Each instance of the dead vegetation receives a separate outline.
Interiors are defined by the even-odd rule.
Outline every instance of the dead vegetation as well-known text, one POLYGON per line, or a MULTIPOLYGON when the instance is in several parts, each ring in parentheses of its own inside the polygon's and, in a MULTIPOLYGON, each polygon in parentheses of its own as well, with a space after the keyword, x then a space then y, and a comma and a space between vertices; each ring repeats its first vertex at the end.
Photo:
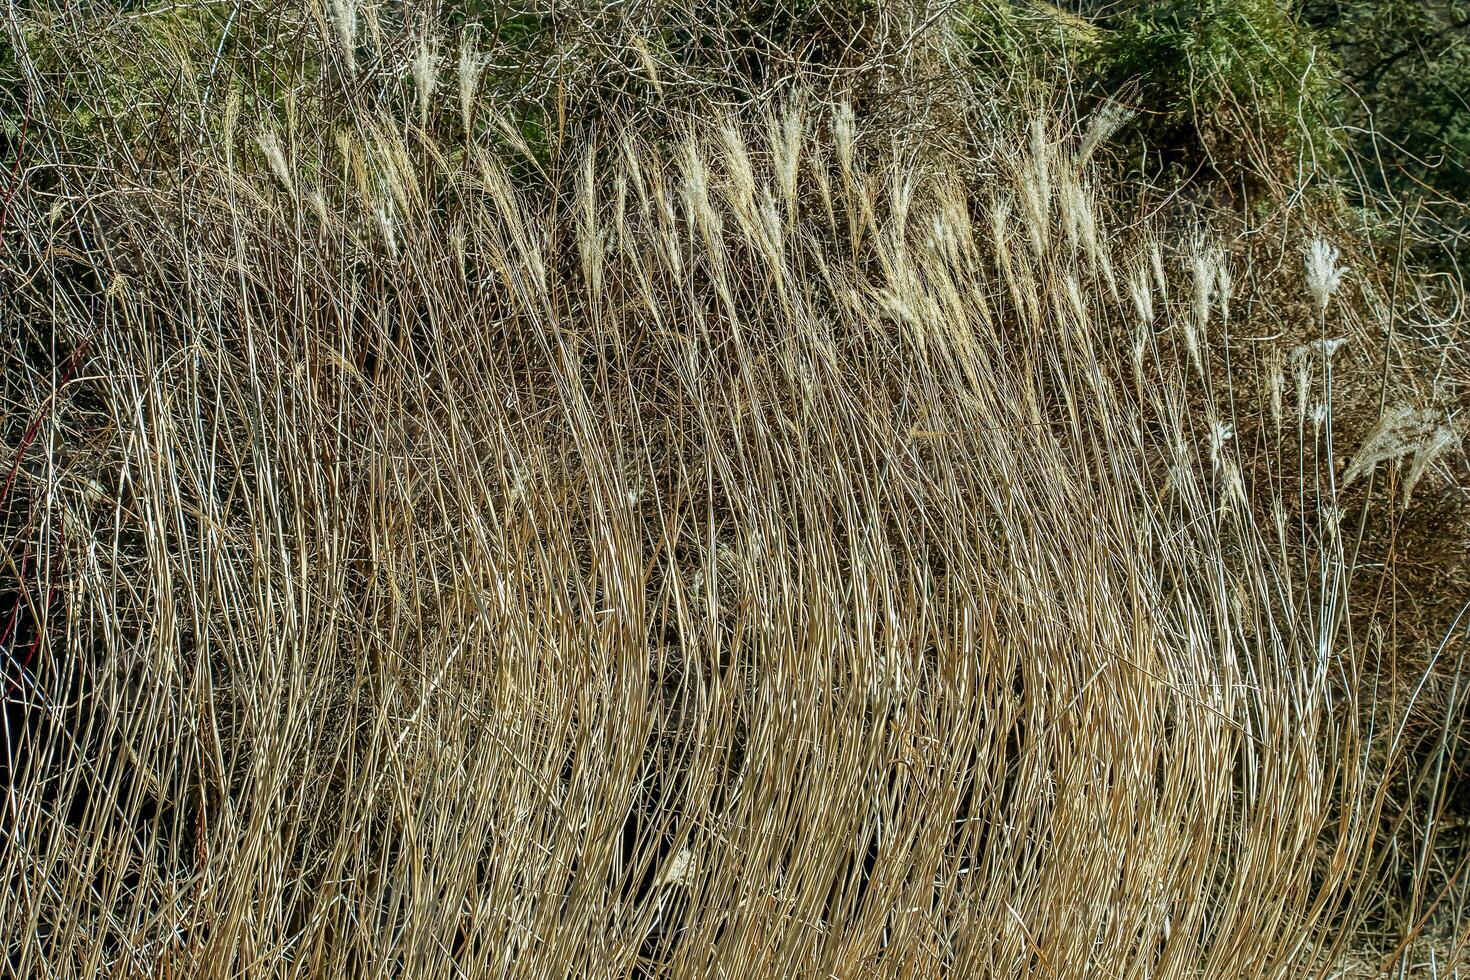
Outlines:
MULTIPOLYGON (((446 66, 455 38, 421 34, 404 48, 403 100, 346 107, 296 95, 268 118, 235 89, 168 170, 68 172, 63 158, 12 200, 7 217, 5 418, 6 894, 0 932, 17 976, 1159 977, 1453 976, 1466 960, 1464 355, 1455 288, 1373 261, 1297 208, 1256 229, 1127 213, 1093 165, 1115 111, 1074 128, 1058 113, 900 132, 814 90, 704 120, 632 120, 538 146, 478 94, 471 53, 446 66)), ((305 46, 328 65, 321 87, 359 80, 355 23, 337 3, 305 46)))

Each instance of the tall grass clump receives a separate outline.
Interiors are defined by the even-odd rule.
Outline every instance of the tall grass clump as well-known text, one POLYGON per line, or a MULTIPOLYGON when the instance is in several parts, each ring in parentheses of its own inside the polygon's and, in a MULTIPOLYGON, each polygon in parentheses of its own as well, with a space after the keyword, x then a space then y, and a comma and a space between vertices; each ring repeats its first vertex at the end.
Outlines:
POLYGON ((681 121, 607 109, 595 126, 552 129, 543 154, 487 95, 493 70, 423 23, 380 34, 403 58, 391 80, 364 57, 374 11, 327 6, 276 103, 216 71, 217 116, 185 90, 163 167, 98 134, 81 167, 44 143, 6 218, 4 406, 5 894, 0 929, 12 973, 40 977, 1373 977, 1465 962, 1465 847, 1444 824, 1462 803, 1465 620, 1392 607, 1364 584, 1360 554, 1403 509, 1453 497, 1463 462, 1452 314, 1426 328, 1413 284, 1386 289, 1325 242, 1261 263, 1220 230, 1119 213, 1089 159, 1104 136, 1046 111, 989 127, 895 129, 819 88, 681 121), (1344 335, 1368 344, 1384 322, 1401 339, 1371 396, 1358 390, 1344 335), (1439 353, 1441 389, 1416 400, 1411 369, 1425 350, 1439 353), (1345 406, 1381 401, 1354 423, 1345 406))

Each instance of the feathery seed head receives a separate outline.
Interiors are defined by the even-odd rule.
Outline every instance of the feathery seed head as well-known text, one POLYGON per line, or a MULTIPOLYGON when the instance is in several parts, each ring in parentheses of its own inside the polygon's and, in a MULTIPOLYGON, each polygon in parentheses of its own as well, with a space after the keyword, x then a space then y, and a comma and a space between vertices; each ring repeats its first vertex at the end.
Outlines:
POLYGON ((1033 116, 1029 124, 1029 170, 1034 183, 1042 214, 1049 214, 1052 194, 1051 149, 1047 136, 1045 123, 1040 116, 1033 116))
POLYGON ((358 0, 332 0, 331 5, 333 20, 341 47, 349 70, 356 70, 356 50, 358 23, 358 0))
POLYGON ((1154 276, 1155 284, 1161 297, 1167 301, 1168 293, 1168 281, 1164 267, 1162 247, 1158 240, 1149 243, 1148 254, 1149 261, 1154 276))
POLYGON ((1196 324, 1203 328, 1207 324, 1210 308, 1216 295, 1219 254, 1218 249, 1206 246, 1202 238, 1196 237, 1191 248, 1189 264, 1192 273, 1193 293, 1193 313, 1196 324))
POLYGON ((1049 185, 1044 180, 1042 172, 1035 166, 1025 168, 1020 177, 1019 187, 1028 237, 1035 255, 1039 257, 1045 253, 1049 237, 1050 200, 1051 193, 1049 185))
POLYGON ((1217 472, 1222 464, 1222 454, 1225 444, 1234 436, 1234 430, 1232 425, 1217 418, 1210 418, 1209 423, 1208 443, 1212 465, 1217 472))
POLYGON ((1310 381, 1310 367, 1311 363, 1309 355, 1310 347, 1303 345, 1293 348, 1290 357, 1290 361, 1294 369, 1296 396, 1296 413, 1299 425, 1306 420, 1306 404, 1310 381))
POLYGON ((754 219, 756 185, 754 171, 744 136, 736 123, 727 121, 720 129, 720 140, 729 182, 729 192, 737 218, 743 226, 754 219))
POLYGON ((803 120, 800 108, 792 104, 779 118, 771 117, 768 126, 775 164, 776 181, 790 214, 794 219, 797 188, 803 133, 803 120))
POLYGON ((995 202, 990 212, 991 235, 992 245, 997 255, 1004 260, 1008 253, 1008 224, 1009 216, 1013 206, 1012 198, 1008 195, 1002 195, 995 202))
POLYGON ((287 162, 279 137, 273 129, 265 128, 257 133, 256 140, 272 172, 290 195, 294 199, 296 192, 294 179, 287 162))
POLYGON ((380 181, 377 197, 372 209, 390 256, 396 258, 398 253, 396 218, 393 194, 385 182, 380 181))
POLYGON ((1069 304, 1075 317, 1079 330, 1084 329, 1090 320, 1082 293, 1080 283, 1076 275, 1068 272, 1064 277, 1064 285, 1069 304))
POLYGON ((1134 117, 1135 112, 1108 98, 1093 115, 1079 148, 1077 157, 1079 164, 1087 161, 1099 146, 1110 138, 1134 117))
POLYGON ((834 143, 834 151, 845 180, 850 180, 854 155, 855 131, 855 116, 851 105, 844 102, 837 105, 833 112, 831 124, 834 143))
POLYGON ((1225 486, 1227 495, 1243 510, 1249 507, 1249 499, 1245 487, 1243 475, 1241 469, 1234 460, 1226 459, 1223 464, 1223 482, 1225 486))
POLYGON ((1134 265, 1128 276, 1128 291, 1138 317, 1139 326, 1146 329, 1152 325, 1155 315, 1152 290, 1149 279, 1149 271, 1143 262, 1134 265))
POLYGON ((436 40, 426 34, 418 42, 411 63, 411 71, 419 98, 420 127, 426 127, 433 93, 437 83, 439 62, 436 40))
POLYGON ((1267 380, 1270 412, 1274 422, 1279 427, 1283 417, 1283 396, 1285 359, 1280 349, 1273 349, 1265 356, 1265 371, 1267 380))
MULTIPOLYGON (((1417 409, 1407 405, 1395 405, 1386 410, 1350 462, 1343 476, 1342 485, 1346 486, 1368 473, 1379 463, 1403 458, 1435 446, 1443 437, 1438 431, 1442 426, 1440 414, 1431 409, 1417 409)), ((1447 447, 1438 446, 1431 455, 1430 459, 1447 447)))
POLYGON ((628 231, 626 223, 627 207, 628 182, 625 174, 619 172, 614 175, 612 201, 613 210, 612 215, 612 226, 621 242, 628 238, 628 231))
POLYGON ((1116 284, 1112 280, 1112 270, 1111 261, 1100 239, 1098 231, 1096 205, 1088 189, 1079 185, 1077 189, 1077 217, 1082 245, 1094 268, 1101 268, 1111 288, 1116 296, 1116 284))
POLYGON ((226 98, 221 127, 222 139, 228 164, 233 167, 233 152, 237 126, 242 103, 242 95, 240 89, 232 86, 226 98))
POLYGON ((1204 370, 1200 335, 1207 326, 1209 312, 1215 289, 1215 278, 1214 267, 1202 242, 1196 238, 1189 259, 1193 289, 1191 315, 1181 318, 1181 325, 1189 355, 1197 370, 1202 374, 1204 370))
POLYGON ((472 32, 467 30, 461 37, 458 71, 459 91, 462 119, 466 135, 470 134, 474 106, 480 80, 484 65, 484 59, 478 53, 472 32))
POLYGON ((664 90, 658 68, 650 50, 646 39, 641 33, 633 31, 628 39, 629 47, 635 52, 648 78, 656 93, 662 95, 664 90))
POLYGON ((465 275, 467 269, 468 233, 465 223, 463 219, 456 219, 450 227, 448 235, 451 248, 453 253, 461 276, 465 275))
POLYGON ((1083 192, 1078 182, 1069 175, 1064 174, 1060 188, 1060 212, 1065 238, 1069 249, 1075 252, 1080 245, 1082 214, 1086 207, 1083 198, 1083 192))
POLYGON ((1318 238, 1310 242, 1305 253, 1305 271, 1307 288, 1317 300, 1320 310, 1325 311, 1332 295, 1337 291, 1346 273, 1346 268, 1338 264, 1339 252, 1335 246, 1323 239, 1318 238))
POLYGON ((1403 484, 1403 508, 1407 508, 1411 502, 1413 490, 1440 455, 1459 444, 1463 438, 1465 427, 1464 423, 1445 421, 1440 424, 1426 437, 1422 438, 1416 448, 1403 484))
POLYGON ((709 177, 704 158, 696 144, 691 141, 686 141, 680 151, 683 181, 681 190, 685 200, 685 204, 691 218, 701 225, 707 224, 713 213, 708 191, 709 187, 709 177))
POLYGON ((308 196, 308 203, 320 224, 324 226, 329 223, 330 214, 324 194, 320 188, 313 188, 308 196))

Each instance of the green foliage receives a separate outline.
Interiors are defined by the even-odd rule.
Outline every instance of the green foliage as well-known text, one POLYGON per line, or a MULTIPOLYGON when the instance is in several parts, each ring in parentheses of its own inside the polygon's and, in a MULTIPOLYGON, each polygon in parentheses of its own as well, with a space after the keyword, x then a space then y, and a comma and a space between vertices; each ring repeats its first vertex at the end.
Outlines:
MULTIPOLYGON (((251 104, 267 115, 286 89, 289 75, 301 76, 302 65, 287 69, 264 58, 238 58, 234 54, 269 50, 270 38, 260 37, 249 17, 230 18, 228 9, 205 5, 180 5, 147 17, 125 17, 107 9, 95 14, 39 15, 19 23, 19 46, 7 45, 7 60, 0 62, 0 117, 17 117, 30 87, 39 87, 31 139, 64 148, 69 159, 103 166, 105 154, 127 148, 125 155, 134 159, 174 160, 185 131, 209 124, 223 104, 223 93, 233 86, 248 89, 251 104), (32 77, 23 79, 22 62, 32 77)), ((113 158, 108 165, 127 166, 126 162, 113 158)), ((0 132, 11 128, 0 121, 0 132)))
POLYGON ((1461 202, 1470 201, 1470 3, 1465 0, 1307 0, 1302 17, 1329 38, 1353 97, 1344 103, 1345 120, 1356 133, 1355 144, 1377 185, 1373 189, 1412 194, 1446 195, 1461 202))
POLYGON ((1294 165, 1301 154, 1322 154, 1331 144, 1326 134, 1327 109, 1332 90, 1330 75, 1309 34, 1297 24, 1279 0, 1164 0, 1135 7, 1120 15, 1086 59, 1100 84, 1110 92, 1136 85, 1135 102, 1142 111, 1142 131, 1152 150, 1168 162, 1193 170, 1204 166, 1226 176, 1294 165))
POLYGON ((957 34, 967 47, 976 71, 1008 79, 1032 73, 1038 65, 1055 65, 1068 58, 1070 43, 1089 44, 1092 38, 1085 32, 1070 29, 1083 22, 1049 15, 1042 8, 1000 0, 984 0, 965 6, 957 26, 957 34))

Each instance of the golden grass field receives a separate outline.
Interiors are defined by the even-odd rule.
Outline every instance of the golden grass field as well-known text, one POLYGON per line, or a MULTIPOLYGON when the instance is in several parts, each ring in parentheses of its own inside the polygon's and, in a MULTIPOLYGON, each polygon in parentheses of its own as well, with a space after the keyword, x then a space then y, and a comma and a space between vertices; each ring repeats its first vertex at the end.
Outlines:
POLYGON ((38 108, 28 136, 38 175, 6 199, 0 316, 5 319, 2 603, 7 744, 0 938, 16 977, 1452 978, 1467 969, 1465 434, 1466 322, 1456 283, 1419 273, 1290 196, 1258 216, 1128 199, 1099 159, 1125 113, 1042 105, 1007 124, 897 127, 809 79, 763 105, 667 121, 612 109, 542 154, 481 90, 475 42, 438 34, 405 44, 397 76, 349 4, 332 4, 302 30, 322 75, 269 113, 242 86, 179 91, 170 167, 152 167, 124 122, 75 168, 38 108), (398 101, 367 96, 377 71, 398 101))

